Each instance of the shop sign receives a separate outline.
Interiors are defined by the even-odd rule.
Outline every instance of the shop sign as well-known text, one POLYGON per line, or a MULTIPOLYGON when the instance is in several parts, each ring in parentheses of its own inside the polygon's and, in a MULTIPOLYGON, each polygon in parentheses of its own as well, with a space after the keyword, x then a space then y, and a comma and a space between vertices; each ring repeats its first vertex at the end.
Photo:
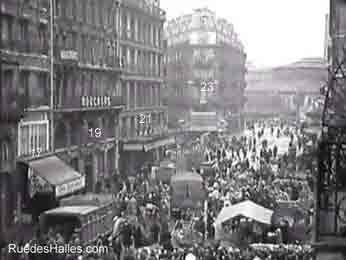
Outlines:
POLYGON ((78 55, 77 51, 71 50, 63 50, 60 52, 60 56, 62 60, 73 61, 78 61, 78 55))
POLYGON ((55 186, 55 193, 56 197, 60 197, 65 195, 70 194, 81 189, 85 187, 85 176, 81 176, 81 177, 77 179, 70 182, 55 186))
POLYGON ((31 198, 37 193, 46 193, 53 192, 52 186, 46 181, 41 177, 39 175, 35 174, 34 170, 30 167, 29 166, 28 173, 28 177, 29 193, 31 198))

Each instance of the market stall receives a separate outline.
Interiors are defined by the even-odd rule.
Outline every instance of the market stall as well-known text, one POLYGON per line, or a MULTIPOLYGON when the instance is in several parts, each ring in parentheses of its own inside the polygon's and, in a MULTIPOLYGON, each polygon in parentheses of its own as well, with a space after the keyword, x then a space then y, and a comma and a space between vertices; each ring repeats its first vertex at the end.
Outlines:
POLYGON ((263 207, 249 200, 238 203, 232 206, 226 207, 223 208, 217 217, 215 223, 216 225, 224 222, 238 216, 241 216, 252 219, 258 222, 269 225, 271 224, 271 218, 273 214, 273 211, 269 209, 263 207))
POLYGON ((233 245, 242 245, 250 243, 252 241, 260 241, 260 237, 262 237, 267 227, 271 226, 271 219, 274 211, 265 208, 251 201, 247 200, 231 206, 227 206, 222 209, 214 222, 215 230, 215 240, 220 241, 222 245, 226 246, 233 245))

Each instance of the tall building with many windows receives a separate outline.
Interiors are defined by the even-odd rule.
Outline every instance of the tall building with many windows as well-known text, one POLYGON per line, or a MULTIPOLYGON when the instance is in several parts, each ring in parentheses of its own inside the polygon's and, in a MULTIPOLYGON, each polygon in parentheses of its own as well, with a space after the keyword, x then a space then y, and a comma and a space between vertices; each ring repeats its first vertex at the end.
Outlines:
MULTIPOLYGON (((33 218, 47 207, 51 207, 61 198, 82 190, 93 191, 110 188, 107 184, 118 171, 120 136, 120 113, 127 101, 122 98, 121 75, 123 69, 120 57, 121 2, 114 0, 54 0, 54 22, 50 23, 50 12, 51 8, 49 0, 3 0, 1 4, 1 71, 0 170, 0 234, 9 238, 14 232, 18 235, 26 216, 31 213, 33 218), (49 69, 53 59, 53 85, 52 89, 50 82, 51 69, 49 69), (51 25, 53 29, 53 47, 49 38, 51 25), (46 196, 46 203, 42 203, 42 197, 46 196)), ((126 48, 127 42, 122 42, 122 48, 126 48)))
POLYGON ((165 21, 165 13, 160 7, 159 1, 131 0, 123 0, 120 10, 120 54, 124 66, 124 70, 121 76, 121 92, 126 101, 126 106, 120 117, 121 131, 123 143, 121 153, 121 171, 127 174, 134 174, 143 166, 144 162, 149 162, 153 163, 158 161, 162 158, 164 150, 164 146, 174 142, 174 138, 169 136, 167 132, 167 109, 162 102, 162 96, 164 84, 163 65, 164 50, 163 33, 163 25, 165 21))
POLYGON ((0 127, 0 195, 0 235, 9 234, 11 229, 16 226, 23 202, 22 189, 22 176, 17 164, 19 157, 34 157, 34 151, 39 151, 43 154, 49 152, 50 147, 49 118, 48 112, 49 108, 49 44, 48 40, 49 28, 49 1, 28 1, 6 0, 1 2, 1 14, 0 18, 1 30, 1 41, 0 54, 1 58, 0 127), (27 112, 23 113, 25 108, 27 112))
MULTIPOLYGON (((244 96, 246 67, 245 69, 246 55, 243 46, 234 29, 233 25, 224 19, 217 17, 215 13, 206 8, 195 9, 191 14, 181 16, 167 22, 165 30, 168 45, 167 50, 167 80, 168 88, 166 101, 169 107, 169 118, 172 127, 177 127, 178 120, 184 120, 191 123, 193 120, 194 114, 186 112, 207 112, 205 117, 207 120, 210 111, 216 113, 222 118, 228 119, 231 128, 240 128, 242 124, 239 119, 242 113, 245 102, 244 96), (192 119, 186 118, 182 118, 182 115, 190 115, 192 119)), ((198 118, 202 115, 198 113, 198 118)), ((197 129, 193 125, 192 129, 197 129)), ((205 128, 201 126, 201 131, 205 128)))

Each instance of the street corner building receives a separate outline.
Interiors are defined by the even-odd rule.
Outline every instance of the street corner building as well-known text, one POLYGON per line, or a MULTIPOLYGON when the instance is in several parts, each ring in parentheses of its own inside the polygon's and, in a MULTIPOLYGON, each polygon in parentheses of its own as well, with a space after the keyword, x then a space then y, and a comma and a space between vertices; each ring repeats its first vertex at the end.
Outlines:
POLYGON ((164 146, 175 141, 167 132, 167 108, 163 106, 161 98, 164 81, 163 56, 164 52, 163 29, 165 14, 157 2, 122 0, 64 0, 31 0, 27 1, 3 0, 1 4, 1 14, 0 18, 2 31, 1 58, 0 178, 0 239, 11 239, 15 236, 25 237, 28 225, 41 212, 58 204, 61 198, 85 191, 106 191, 119 174, 128 174, 136 172, 146 160, 153 162, 160 160, 164 152, 164 146))
POLYGON ((245 79, 246 69, 246 54, 243 46, 232 24, 225 19, 216 16, 216 14, 207 8, 199 8, 190 13, 168 21, 165 27, 165 36, 167 43, 167 51, 165 59, 165 64, 167 76, 167 88, 165 101, 169 108, 169 122, 171 127, 179 127, 179 121, 184 120, 186 129, 190 132, 218 131, 219 125, 213 121, 227 121, 228 128, 233 131, 242 129, 242 114, 245 103, 244 92, 246 85, 245 79))

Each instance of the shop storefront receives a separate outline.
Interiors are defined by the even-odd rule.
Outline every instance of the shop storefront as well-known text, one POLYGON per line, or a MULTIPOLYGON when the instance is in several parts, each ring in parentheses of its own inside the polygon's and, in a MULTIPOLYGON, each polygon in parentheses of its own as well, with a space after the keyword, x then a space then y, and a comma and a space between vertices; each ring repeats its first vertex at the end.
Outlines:
POLYGON ((44 211, 55 207, 59 205, 59 200, 63 198, 81 191, 85 188, 85 182, 86 184, 85 176, 77 172, 55 156, 48 157, 32 161, 25 163, 26 167, 22 169, 25 171, 24 175, 26 180, 26 184, 24 198, 26 209, 26 213, 31 215, 34 221, 38 221, 38 216, 44 211))
POLYGON ((132 142, 128 142, 123 144, 121 153, 120 154, 120 171, 124 174, 128 175, 132 175, 136 174, 141 167, 145 164, 149 164, 153 165, 159 162, 164 158, 165 152, 166 147, 175 143, 175 137, 167 137, 165 138, 161 138, 157 140, 140 141, 132 142))

